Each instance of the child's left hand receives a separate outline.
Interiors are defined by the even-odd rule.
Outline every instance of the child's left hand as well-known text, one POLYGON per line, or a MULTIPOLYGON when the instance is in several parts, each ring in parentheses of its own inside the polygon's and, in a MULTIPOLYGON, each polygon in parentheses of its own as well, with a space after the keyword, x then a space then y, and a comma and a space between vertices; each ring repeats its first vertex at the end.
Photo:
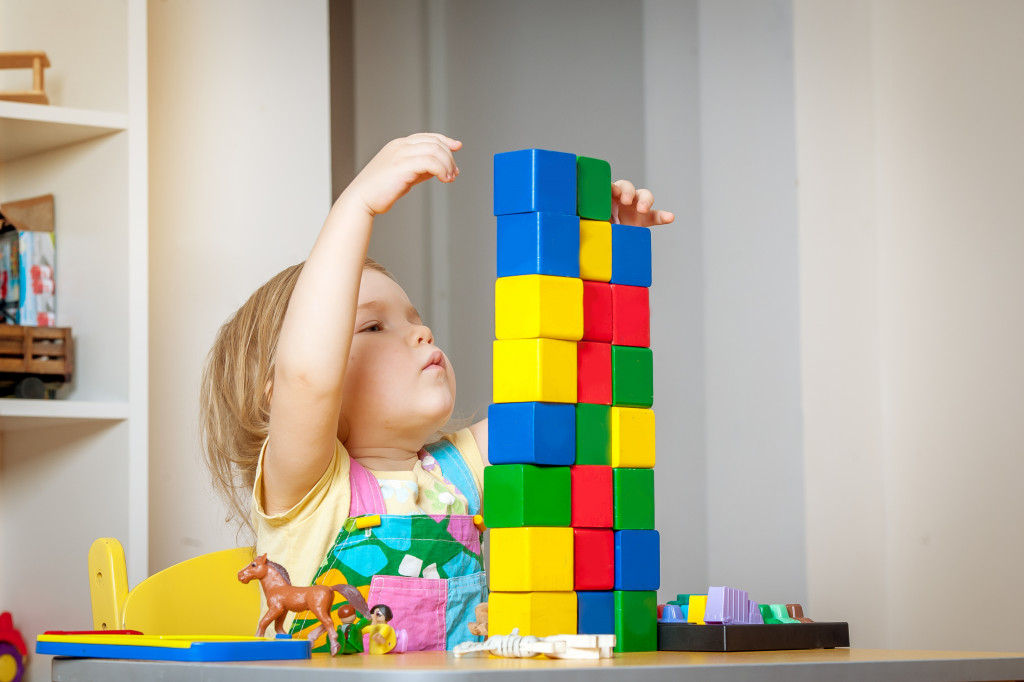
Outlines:
POLYGON ((649 227, 668 224, 674 221, 674 214, 667 211, 652 209, 654 198, 653 193, 647 189, 636 189, 632 183, 626 180, 617 180, 612 185, 612 211, 611 222, 619 224, 649 227))

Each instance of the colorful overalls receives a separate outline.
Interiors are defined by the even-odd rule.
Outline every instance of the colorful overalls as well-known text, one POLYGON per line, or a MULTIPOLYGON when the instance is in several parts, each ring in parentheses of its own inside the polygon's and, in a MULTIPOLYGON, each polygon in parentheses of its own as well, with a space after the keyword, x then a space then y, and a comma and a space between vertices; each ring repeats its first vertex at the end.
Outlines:
MULTIPOLYGON (((371 607, 377 604, 387 604, 395 615, 389 624, 397 631, 406 630, 408 651, 449 649, 464 641, 480 641, 469 632, 468 623, 474 620, 475 605, 487 599, 486 577, 483 567, 480 533, 473 521, 473 515, 480 512, 480 497, 468 467, 451 441, 442 440, 427 447, 419 453, 421 461, 429 455, 440 465, 444 479, 465 496, 468 502, 468 515, 387 515, 378 480, 354 459, 350 460, 351 503, 348 517, 316 573, 313 584, 330 585, 345 583, 358 587, 371 607)), ((310 611, 296 613, 291 629, 292 636, 306 636, 319 625, 310 611)), ((332 613, 336 625, 341 624, 335 612, 345 599, 336 593, 332 613)), ((314 644, 314 650, 327 650, 325 633, 314 644)))

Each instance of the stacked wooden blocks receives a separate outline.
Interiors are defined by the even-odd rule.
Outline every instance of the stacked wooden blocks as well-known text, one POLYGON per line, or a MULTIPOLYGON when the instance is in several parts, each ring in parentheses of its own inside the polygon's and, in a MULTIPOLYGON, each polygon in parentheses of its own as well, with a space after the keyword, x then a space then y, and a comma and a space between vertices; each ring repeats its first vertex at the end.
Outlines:
POLYGON ((485 523, 490 529, 490 634, 506 634, 517 627, 522 635, 617 634, 616 651, 656 651, 657 591, 660 580, 659 536, 654 527, 655 428, 648 289, 651 284, 651 245, 649 229, 611 223, 611 174, 608 162, 565 153, 533 149, 497 154, 494 160, 494 211, 497 218, 497 278, 495 290, 494 393, 489 412, 489 458, 491 465, 485 471, 485 523))

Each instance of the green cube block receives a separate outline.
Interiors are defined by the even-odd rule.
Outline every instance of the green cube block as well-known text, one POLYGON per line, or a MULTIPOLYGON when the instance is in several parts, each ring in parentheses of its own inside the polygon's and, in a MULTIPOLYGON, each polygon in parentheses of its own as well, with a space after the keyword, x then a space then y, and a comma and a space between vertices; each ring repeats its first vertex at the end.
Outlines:
POLYGON ((657 593, 653 591, 614 591, 616 652, 640 652, 657 650, 657 593))
POLYGON ((484 521, 486 526, 496 528, 534 526, 569 526, 571 521, 571 483, 569 467, 541 466, 523 464, 490 465, 484 469, 484 521))
POLYGON ((640 407, 653 407, 653 355, 650 348, 612 345, 612 403, 617 406, 640 407))
POLYGON ((576 454, 575 465, 596 465, 611 466, 611 406, 598 404, 576 403, 576 454))
POLYGON ((612 470, 613 476, 613 530, 629 529, 653 530, 655 526, 654 479, 654 469, 616 468, 612 470))
POLYGON ((607 161, 583 156, 577 156, 577 213, 581 218, 602 221, 610 221, 611 213, 611 172, 610 165, 607 161))

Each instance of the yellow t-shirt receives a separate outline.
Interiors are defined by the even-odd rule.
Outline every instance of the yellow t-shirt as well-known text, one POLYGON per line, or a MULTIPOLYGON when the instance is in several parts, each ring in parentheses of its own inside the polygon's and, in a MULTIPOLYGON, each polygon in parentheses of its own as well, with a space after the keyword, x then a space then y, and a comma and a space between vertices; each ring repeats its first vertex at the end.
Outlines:
MULTIPOLYGON (((300 502, 285 512, 272 516, 265 513, 262 502, 263 475, 262 466, 266 443, 260 454, 251 502, 251 517, 256 533, 256 555, 266 553, 269 559, 286 567, 294 585, 304 586, 310 584, 348 515, 351 497, 349 478, 350 460, 344 446, 337 440, 334 455, 325 473, 300 502)), ((379 480, 387 514, 403 515, 449 513, 466 514, 466 497, 443 482, 440 469, 429 455, 417 463, 412 471, 380 472, 366 469, 379 480)), ((453 443, 468 466, 481 499, 483 490, 483 461, 478 445, 468 428, 445 437, 453 443)), ((261 613, 267 607, 261 592, 261 613)), ((290 613, 285 625, 287 630, 293 618, 290 613)))

